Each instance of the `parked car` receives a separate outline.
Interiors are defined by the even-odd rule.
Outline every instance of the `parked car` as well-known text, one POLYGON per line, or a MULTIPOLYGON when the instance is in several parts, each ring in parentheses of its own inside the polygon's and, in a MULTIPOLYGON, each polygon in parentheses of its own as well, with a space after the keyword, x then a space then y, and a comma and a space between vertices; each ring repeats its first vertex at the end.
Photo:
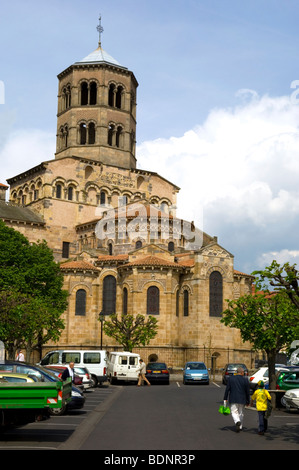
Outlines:
MULTIPOLYGON (((51 371, 43 367, 23 362, 16 361, 12 361, 4 360, 0 365, 0 371, 8 371, 16 373, 21 373, 29 375, 39 381, 48 382, 59 381, 59 378, 51 371)), ((85 398, 82 392, 77 388, 73 384, 72 388, 71 401, 69 401, 65 407, 54 409, 54 408, 50 410, 50 413, 54 415, 61 415, 70 410, 75 409, 79 409, 83 407, 85 402, 85 398)))
POLYGON ((158 383, 169 384, 169 371, 165 363, 157 362, 152 362, 147 364, 146 369, 146 373, 145 375, 151 384, 154 383, 158 383))
POLYGON ((277 390, 283 390, 285 391, 294 389, 299 388, 299 368, 292 368, 291 370, 285 371, 280 372, 280 373, 277 379, 277 384, 276 386, 277 390))
POLYGON ((86 367, 76 367, 75 365, 74 369, 75 373, 80 377, 82 378, 82 382, 84 389, 85 390, 95 386, 94 380, 93 380, 91 375, 89 371, 86 367))
MULTIPOLYGON (((261 367, 251 376, 249 378, 250 384, 250 388, 253 392, 257 387, 257 384, 261 379, 264 383, 266 387, 269 381, 269 374, 268 367, 261 367)), ((289 369, 285 367, 281 367, 280 365, 276 365, 275 370, 276 374, 282 371, 288 372, 290 370, 289 369)))
POLYGON ((222 382, 225 386, 227 383, 227 381, 230 375, 231 376, 237 374, 237 369, 240 367, 242 367, 244 371, 244 376, 248 376, 248 369, 245 364, 241 363, 230 363, 226 364, 223 370, 222 378, 222 382))
POLYGON ((298 410, 299 410, 299 388, 295 388, 295 389, 288 390, 284 395, 281 400, 281 403, 288 409, 294 408, 298 410))
POLYGON ((209 384, 209 374, 208 370, 206 366, 203 362, 187 362, 183 370, 183 382, 184 384, 193 383, 200 383, 209 384))
POLYGON ((28 374, 19 374, 10 372, 6 371, 8 372, 0 372, 0 378, 7 382, 18 383, 30 383, 37 382, 37 381, 36 377, 27 375, 28 374))

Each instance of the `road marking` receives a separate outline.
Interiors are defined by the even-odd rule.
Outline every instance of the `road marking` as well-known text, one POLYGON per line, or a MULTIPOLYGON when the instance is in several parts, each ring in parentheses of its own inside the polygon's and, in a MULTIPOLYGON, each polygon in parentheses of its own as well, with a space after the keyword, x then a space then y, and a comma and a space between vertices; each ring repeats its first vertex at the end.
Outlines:
POLYGON ((176 382, 178 387, 180 388, 180 386, 179 382, 176 382))
POLYGON ((220 385, 216 384, 218 383, 212 382, 216 387, 221 388, 220 385))

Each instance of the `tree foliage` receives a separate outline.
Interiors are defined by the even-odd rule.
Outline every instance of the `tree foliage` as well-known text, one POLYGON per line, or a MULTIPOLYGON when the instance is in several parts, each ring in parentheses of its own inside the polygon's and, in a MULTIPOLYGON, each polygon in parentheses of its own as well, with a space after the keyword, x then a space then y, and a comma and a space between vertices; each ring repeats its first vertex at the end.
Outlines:
POLYGON ((16 349, 20 347, 26 348, 28 357, 32 350, 39 348, 51 339, 57 342, 64 326, 61 316, 67 306, 67 292, 63 290, 63 278, 59 266, 54 260, 52 252, 48 247, 45 241, 30 244, 27 238, 20 233, 8 227, 0 219, 0 267, 1 271, 0 284, 0 337, 9 353, 10 358, 14 357, 16 349))
POLYGON ((113 338, 124 347, 124 350, 132 352, 134 347, 149 345, 150 340, 156 336, 158 327, 158 322, 156 318, 152 316, 148 316, 147 321, 144 316, 139 314, 135 316, 131 314, 122 314, 119 320, 118 315, 114 314, 109 316, 109 320, 106 320, 103 325, 103 329, 106 335, 113 338))
MULTIPOLYGON (((253 295, 245 295, 236 300, 228 301, 228 308, 223 312, 223 316, 221 320, 225 325, 239 329, 243 341, 249 341, 255 350, 263 350, 267 353, 268 360, 270 387, 275 387, 276 382, 275 371, 275 359, 276 355, 280 350, 289 346, 293 340, 297 338, 299 333, 298 310, 292 301, 285 289, 281 289, 275 292, 270 292, 263 284, 264 290, 260 291, 256 291, 253 295)), ((256 280, 259 288, 263 282, 262 276, 256 280)))
POLYGON ((257 286, 259 289, 268 290, 268 283, 273 287, 275 291, 284 291, 288 296, 295 307, 299 310, 299 272, 296 267, 296 264, 285 263, 281 266, 275 259, 268 268, 267 267, 263 270, 253 272, 253 275, 258 275, 257 286))

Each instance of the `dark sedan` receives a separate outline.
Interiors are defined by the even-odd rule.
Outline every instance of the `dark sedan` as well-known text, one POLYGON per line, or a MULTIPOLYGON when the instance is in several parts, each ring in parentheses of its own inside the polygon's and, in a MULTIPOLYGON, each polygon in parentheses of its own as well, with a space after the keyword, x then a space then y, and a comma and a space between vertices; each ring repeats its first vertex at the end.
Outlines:
POLYGON ((237 373, 238 368, 242 368, 244 371, 244 376, 248 376, 248 370, 245 364, 241 363, 227 363, 223 370, 222 379, 222 383, 226 386, 229 376, 236 375, 237 373))
POLYGON ((169 371, 165 363, 157 362, 153 362, 146 365, 146 377, 149 381, 151 383, 158 383, 169 384, 169 371))

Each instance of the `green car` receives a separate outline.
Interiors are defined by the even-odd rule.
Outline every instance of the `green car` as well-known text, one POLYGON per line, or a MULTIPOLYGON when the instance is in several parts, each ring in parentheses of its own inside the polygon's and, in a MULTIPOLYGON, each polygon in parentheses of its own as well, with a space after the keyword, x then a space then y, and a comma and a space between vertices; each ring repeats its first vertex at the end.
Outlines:
POLYGON ((299 368, 294 368, 285 373, 285 371, 280 373, 277 379, 277 390, 287 391, 288 390, 296 388, 299 388, 299 368))

